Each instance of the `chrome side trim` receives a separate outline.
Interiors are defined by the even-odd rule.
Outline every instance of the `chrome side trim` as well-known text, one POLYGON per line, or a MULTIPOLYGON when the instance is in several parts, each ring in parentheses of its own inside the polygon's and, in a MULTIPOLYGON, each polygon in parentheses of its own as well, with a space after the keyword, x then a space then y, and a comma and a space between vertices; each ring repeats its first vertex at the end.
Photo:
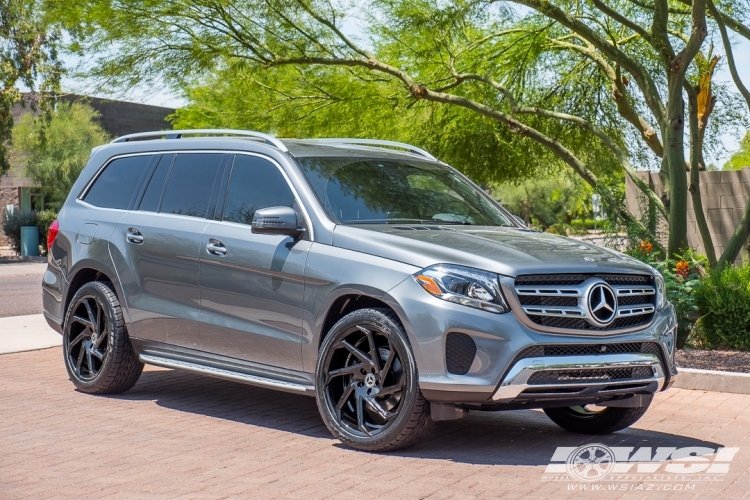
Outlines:
POLYGON ((525 390, 531 388, 538 389, 584 388, 626 385, 658 381, 658 390, 664 387, 665 377, 664 370, 655 354, 644 353, 630 353, 626 354, 613 354, 578 356, 550 356, 522 359, 514 364, 492 397, 493 401, 509 401, 514 399, 525 390), (529 377, 534 373, 545 371, 606 368, 639 367, 652 367, 653 377, 649 379, 642 379, 596 382, 573 382, 566 384, 532 385, 528 384, 529 377))
POLYGON ((140 353, 138 358, 144 363, 167 368, 178 369, 209 376, 244 383, 251 385, 300 394, 314 394, 315 388, 310 386, 248 374, 186 361, 173 359, 147 354, 140 353))

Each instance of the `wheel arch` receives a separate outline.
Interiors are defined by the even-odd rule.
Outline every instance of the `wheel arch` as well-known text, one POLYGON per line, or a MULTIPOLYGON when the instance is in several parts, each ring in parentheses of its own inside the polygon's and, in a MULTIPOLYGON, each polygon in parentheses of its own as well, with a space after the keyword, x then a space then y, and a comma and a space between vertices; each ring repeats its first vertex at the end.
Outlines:
POLYGON ((93 261, 82 261, 67 275, 67 289, 63 298, 62 319, 64 324, 69 306, 72 299, 75 294, 84 284, 95 281, 108 282, 112 284, 112 288, 119 301, 124 313, 125 309, 116 274, 113 269, 108 269, 97 262, 93 261))

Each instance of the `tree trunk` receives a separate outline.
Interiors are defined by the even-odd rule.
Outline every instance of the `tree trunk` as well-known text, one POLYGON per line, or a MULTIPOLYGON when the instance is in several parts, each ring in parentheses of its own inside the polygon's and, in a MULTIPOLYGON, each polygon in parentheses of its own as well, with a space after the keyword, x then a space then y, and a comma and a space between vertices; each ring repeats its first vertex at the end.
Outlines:
POLYGON ((665 157, 669 179, 669 218, 670 230, 667 251, 669 257, 688 247, 687 236, 687 199, 688 189, 684 151, 684 102, 682 93, 684 76, 672 73, 669 77, 669 95, 667 107, 667 114, 668 122, 665 127, 666 135, 664 143, 665 149, 665 157))

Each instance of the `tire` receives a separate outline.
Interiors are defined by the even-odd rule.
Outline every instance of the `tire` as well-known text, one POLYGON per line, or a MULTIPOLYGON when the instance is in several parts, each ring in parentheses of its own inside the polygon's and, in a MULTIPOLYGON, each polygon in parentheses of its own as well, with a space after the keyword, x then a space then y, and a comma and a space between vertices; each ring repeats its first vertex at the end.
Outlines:
POLYGON ((612 433, 629 427, 641 418, 648 411, 648 406, 640 407, 608 407, 599 411, 592 411, 584 407, 551 408, 545 408, 544 411, 548 417, 560 427, 574 433, 595 435, 612 433))
POLYGON ((127 391, 136 383, 142 371, 143 367, 131 345, 125 326, 119 301, 110 285, 101 282, 91 282, 82 286, 71 300, 63 327, 63 354, 66 368, 70 379, 80 391, 91 394, 115 394, 127 391))
POLYGON ((431 429, 430 406, 419 389, 417 368, 406 334, 394 313, 389 310, 372 308, 354 311, 337 322, 332 328, 322 344, 316 368, 316 400, 322 419, 332 434, 344 444, 354 449, 375 452, 392 451, 413 445, 431 429))

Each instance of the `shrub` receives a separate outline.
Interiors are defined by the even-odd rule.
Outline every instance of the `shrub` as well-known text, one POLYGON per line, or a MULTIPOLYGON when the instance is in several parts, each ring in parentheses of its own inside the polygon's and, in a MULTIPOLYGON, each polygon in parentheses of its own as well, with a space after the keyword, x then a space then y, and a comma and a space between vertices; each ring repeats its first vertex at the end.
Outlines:
POLYGON ((12 213, 6 210, 3 217, 2 227, 9 240, 14 251, 20 254, 21 248, 21 227, 28 226, 37 226, 37 213, 31 210, 14 210, 12 213))
POLYGON ((693 331, 696 322, 700 316, 700 309, 698 304, 696 291, 700 287, 702 282, 708 275, 706 258, 691 251, 688 251, 674 259, 658 260, 652 245, 644 240, 639 246, 628 253, 650 265, 660 272, 664 279, 667 297, 675 308, 678 326, 677 333, 677 347, 682 349, 693 331))
POLYGON ((750 266, 745 265, 741 267, 728 266, 721 269, 714 270, 701 284, 696 290, 697 304, 702 315, 700 320, 702 335, 708 347, 750 350, 750 266))

